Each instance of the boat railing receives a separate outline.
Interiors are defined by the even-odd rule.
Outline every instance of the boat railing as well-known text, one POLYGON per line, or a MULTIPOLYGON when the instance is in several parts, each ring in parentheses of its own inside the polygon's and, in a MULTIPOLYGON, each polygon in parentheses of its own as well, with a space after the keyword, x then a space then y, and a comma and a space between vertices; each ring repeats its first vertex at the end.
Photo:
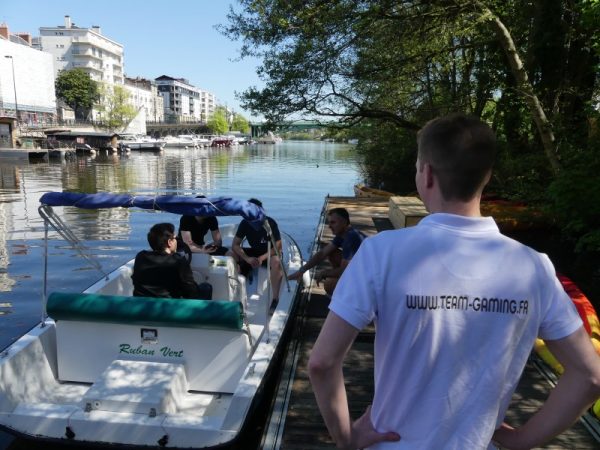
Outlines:
POLYGON ((68 226, 60 217, 56 215, 52 207, 48 205, 42 205, 38 207, 38 212, 43 219, 45 228, 44 243, 44 270, 42 300, 42 326, 44 325, 46 317, 47 285, 48 257, 48 231, 50 226, 66 241, 85 259, 97 270, 101 273, 108 279, 108 273, 104 271, 101 265, 97 260, 93 258, 88 249, 68 226))

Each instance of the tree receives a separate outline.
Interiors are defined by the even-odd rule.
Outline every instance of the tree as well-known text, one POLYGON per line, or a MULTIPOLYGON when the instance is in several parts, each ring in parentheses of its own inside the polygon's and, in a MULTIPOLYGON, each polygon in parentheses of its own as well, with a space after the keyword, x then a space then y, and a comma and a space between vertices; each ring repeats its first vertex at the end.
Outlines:
POLYGON ((243 115, 236 113, 235 112, 231 126, 231 130, 234 131, 239 131, 243 133, 248 133, 250 130, 250 126, 248 121, 243 115))
POLYGON ((97 106, 97 110, 103 113, 103 120, 106 127, 112 130, 120 130, 124 128, 134 119, 137 114, 136 108, 129 103, 130 95, 128 91, 123 86, 117 85, 108 85, 104 84, 101 88, 101 101, 97 106))
POLYGON ((221 107, 217 107, 214 112, 210 117, 207 122, 207 126, 213 134, 223 134, 229 131, 229 127, 227 122, 227 118, 225 108, 221 107))
POLYGON ((99 100, 100 95, 98 83, 91 79, 88 73, 84 70, 80 68, 71 69, 59 72, 55 82, 56 95, 74 110, 77 118, 86 118, 94 104, 99 100))
POLYGON ((585 172, 594 178, 588 188, 595 192, 600 186, 592 171, 600 149, 598 100, 600 96, 600 78, 596 75, 600 59, 600 0, 436 0, 432 1, 374 0, 357 1, 338 0, 239 0, 240 8, 230 10, 228 21, 220 30, 231 38, 242 41, 241 56, 256 56, 263 59, 258 74, 265 83, 263 88, 251 87, 240 95, 243 107, 276 123, 292 115, 337 121, 340 127, 360 127, 359 151, 367 179, 406 190, 411 183, 398 182, 398 174, 407 175, 415 150, 415 133, 428 119, 457 110, 481 117, 492 125, 498 137, 500 153, 491 189, 511 197, 543 202, 564 210, 555 216, 564 217, 563 227, 576 239, 587 236, 585 242, 600 250, 600 239, 585 234, 597 224, 590 218, 582 226, 580 218, 589 217, 586 196, 571 196, 567 190, 585 172))

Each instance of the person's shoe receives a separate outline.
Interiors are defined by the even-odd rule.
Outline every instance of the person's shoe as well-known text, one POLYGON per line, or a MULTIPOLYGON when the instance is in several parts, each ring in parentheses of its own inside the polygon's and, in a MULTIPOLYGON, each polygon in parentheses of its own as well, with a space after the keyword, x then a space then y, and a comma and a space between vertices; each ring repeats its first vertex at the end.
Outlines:
POLYGON ((273 299, 271 303, 271 305, 269 311, 270 315, 271 313, 272 315, 277 307, 279 300, 277 299, 273 299))

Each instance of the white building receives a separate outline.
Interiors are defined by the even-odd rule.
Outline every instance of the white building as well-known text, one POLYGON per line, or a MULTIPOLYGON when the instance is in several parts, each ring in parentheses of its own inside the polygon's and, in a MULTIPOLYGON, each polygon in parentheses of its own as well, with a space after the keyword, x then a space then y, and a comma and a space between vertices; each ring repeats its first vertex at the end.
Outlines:
POLYGON ((65 16, 64 25, 53 27, 40 27, 40 36, 34 41, 42 50, 53 55, 55 76, 62 70, 81 68, 87 71, 93 80, 111 84, 124 84, 124 76, 123 46, 115 41, 103 35, 99 26, 93 26, 89 28, 79 28, 71 20, 70 16, 65 16))
POLYGON ((25 33, 15 34, 10 33, 7 26, 4 24, 0 26, 0 116, 9 116, 14 117, 18 110, 19 121, 23 125, 36 126, 54 120, 56 113, 55 80, 53 66, 53 58, 51 54, 31 48, 31 36, 25 33))
POLYGON ((216 104, 216 99, 214 94, 200 89, 190 84, 188 80, 181 78, 175 78, 163 75, 155 79, 158 89, 159 94, 163 97, 164 103, 164 115, 167 120, 173 119, 184 122, 189 121, 200 121, 205 122, 215 110, 216 104))
POLYGON ((164 110, 163 97, 158 94, 157 85, 153 81, 139 77, 135 78, 125 77, 124 82, 124 86, 130 94, 130 102, 138 111, 144 109, 146 120, 152 122, 160 122, 164 121, 164 110))

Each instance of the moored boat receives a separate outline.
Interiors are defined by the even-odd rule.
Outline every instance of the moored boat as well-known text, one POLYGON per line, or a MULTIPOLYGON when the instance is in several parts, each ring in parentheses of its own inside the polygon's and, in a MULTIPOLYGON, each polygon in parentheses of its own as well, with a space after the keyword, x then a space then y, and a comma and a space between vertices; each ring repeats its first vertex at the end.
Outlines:
POLYGON ((197 142, 193 139, 191 135, 180 135, 176 137, 172 136, 167 136, 164 138, 165 142, 165 148, 198 148, 197 142))
POLYGON ((255 139, 258 144, 277 144, 282 142, 284 140, 279 136, 275 135, 273 132, 269 131, 264 135, 255 139))
POLYGON ((120 134, 119 137, 119 146, 122 148, 127 148, 131 150, 144 151, 151 151, 158 152, 162 150, 165 145, 165 141, 152 138, 153 137, 131 134, 120 134))
POLYGON ((229 147, 233 146, 238 144, 237 143, 234 137, 230 136, 217 136, 212 139, 211 143, 211 147, 229 147))
MULTIPOLYGON (((132 297, 132 260, 102 278, 82 293, 51 293, 41 323, 3 352, 0 359, 0 426, 13 434, 34 440, 105 446, 189 448, 219 447, 238 441, 258 402, 269 401, 262 396, 276 356, 284 346, 297 300, 297 283, 284 283, 276 308, 270 312, 269 262, 248 278, 240 275, 232 258, 194 254, 191 260, 195 280, 212 284, 214 300, 132 297)), ((264 226, 264 212, 254 204, 226 198, 198 198, 175 196, 136 196, 124 194, 94 194, 48 193, 42 196, 40 211, 47 227, 52 226, 74 244, 78 244, 54 211, 54 207, 78 207, 88 209, 119 207, 137 207, 181 214, 214 216, 240 215, 258 226, 264 226)), ((292 238, 282 232, 283 251, 281 257, 284 273, 296 270, 303 264, 300 250, 292 238)), ((224 243, 228 244, 236 233, 234 224, 220 227, 224 243)))
MULTIPOLYGON (((600 357, 600 321, 594 307, 590 301, 574 282, 564 275, 557 274, 558 279, 573 302, 583 323, 583 325, 597 353, 600 357)), ((537 355, 558 375, 562 375, 564 370, 562 366, 550 351, 544 341, 538 338, 534 345, 534 349, 537 355)), ((595 416, 600 419, 600 398, 592 405, 592 411, 595 416)))
POLYGON ((397 195, 388 191, 378 189, 369 187, 363 184, 355 184, 354 187, 354 192, 356 197, 375 198, 381 197, 382 198, 388 198, 397 195))

